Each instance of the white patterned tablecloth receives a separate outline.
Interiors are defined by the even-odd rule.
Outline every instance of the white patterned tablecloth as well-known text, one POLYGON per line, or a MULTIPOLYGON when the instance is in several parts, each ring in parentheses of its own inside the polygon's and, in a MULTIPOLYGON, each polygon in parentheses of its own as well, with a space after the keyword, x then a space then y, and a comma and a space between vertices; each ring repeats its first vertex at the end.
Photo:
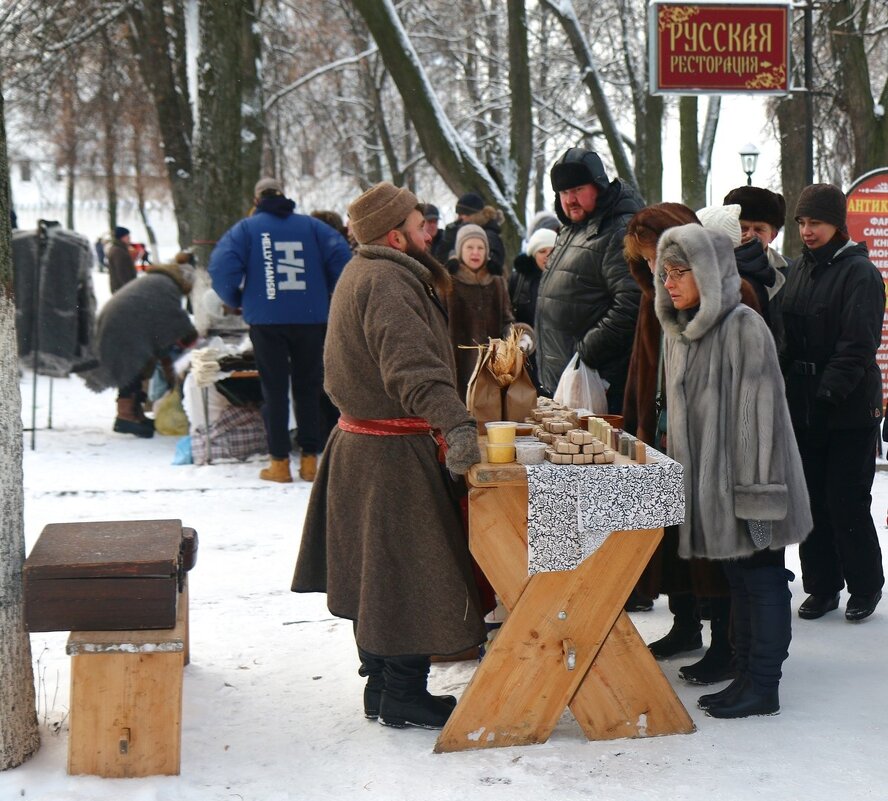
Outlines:
POLYGON ((654 529, 683 523, 685 503, 682 465, 647 446, 648 464, 556 465, 548 462, 527 466, 529 506, 528 513, 528 569, 530 574, 573 569, 602 545, 612 531, 654 529))

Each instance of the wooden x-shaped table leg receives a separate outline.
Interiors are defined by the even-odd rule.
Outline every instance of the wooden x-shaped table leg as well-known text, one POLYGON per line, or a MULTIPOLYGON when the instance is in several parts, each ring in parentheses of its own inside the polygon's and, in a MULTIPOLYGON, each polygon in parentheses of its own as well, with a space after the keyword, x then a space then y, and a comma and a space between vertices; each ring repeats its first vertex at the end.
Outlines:
POLYGON ((661 538, 663 530, 613 532, 602 547, 573 570, 527 575, 527 485, 514 484, 470 490, 470 546, 473 554, 510 613, 438 739, 435 750, 441 752, 546 742, 568 704, 589 740, 693 732, 695 726, 622 607, 661 538))

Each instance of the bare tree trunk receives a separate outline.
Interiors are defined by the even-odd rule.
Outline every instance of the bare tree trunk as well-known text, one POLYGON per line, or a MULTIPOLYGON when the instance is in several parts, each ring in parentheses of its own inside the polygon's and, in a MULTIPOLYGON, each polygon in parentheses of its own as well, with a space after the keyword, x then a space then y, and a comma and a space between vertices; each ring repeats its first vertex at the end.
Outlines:
POLYGON ((262 76, 257 66, 261 61, 261 41, 260 30, 253 0, 242 0, 242 27, 241 31, 243 52, 240 84, 241 102, 240 100, 242 140, 241 145, 242 178, 241 197, 245 204, 249 204, 252 199, 254 186, 261 173, 263 148, 265 135, 265 121, 263 107, 262 76))
POLYGON ((156 234, 149 220, 147 213, 142 158, 142 140, 141 133, 136 122, 132 129, 133 139, 133 161, 135 177, 135 190, 139 212, 151 247, 151 251, 157 258, 157 241, 156 234))
POLYGON ((705 177, 701 175, 698 133, 698 109, 697 96, 681 96, 679 100, 681 180, 682 186, 682 202, 693 209, 698 209, 706 205, 705 198, 705 177))
POLYGON ((805 120, 805 96, 797 93, 776 102, 776 113, 779 129, 781 160, 781 177, 782 191, 787 205, 787 222, 784 230, 783 255, 792 258, 800 256, 802 244, 797 226, 793 220, 793 210, 797 200, 805 184, 805 149, 802 145, 807 135, 805 120))
POLYGON ((603 88, 588 40, 583 32, 573 7, 572 3, 559 0, 542 0, 543 5, 554 13, 561 23, 573 50, 584 83, 588 89, 596 114, 609 147, 616 170, 619 176, 634 187, 638 189, 638 181, 633 165, 625 148, 619 128, 611 110, 603 88))
POLYGON ((883 86, 877 108, 873 93, 868 58, 862 29, 867 18, 868 1, 853 3, 848 0, 841 0, 828 4, 833 50, 836 56, 835 75, 838 102, 847 115, 853 136, 853 172, 856 177, 888 163, 888 116, 884 113, 888 100, 888 78, 883 86))
POLYGON ((101 115, 104 138, 103 144, 102 161, 105 174, 105 184, 109 231, 113 232, 118 225, 117 212, 118 199, 116 177, 117 149, 117 123, 114 104, 110 101, 113 96, 113 82, 109 74, 113 68, 112 59, 112 47, 107 35, 103 35, 104 42, 102 62, 102 73, 101 80, 103 95, 106 99, 101 105, 101 115))
POLYGON ((143 80, 151 94, 160 130, 165 162, 178 228, 179 247, 188 248, 192 245, 191 224, 193 189, 192 143, 193 119, 186 70, 186 49, 184 16, 182 0, 172 0, 170 15, 165 15, 164 0, 142 0, 133 4, 129 11, 130 41, 143 80))
POLYGON ((3 467, 0 471, 0 771, 19 766, 36 752, 40 744, 35 704, 35 695, 30 640, 23 623, 22 566, 25 558, 23 504, 21 397, 19 387, 11 249, 9 173, 3 112, 3 98, 0 94, 0 463, 3 467))
MULTIPOLYGON (((511 200, 505 197, 491 174, 453 128, 432 90, 418 57, 391 3, 381 3, 376 0, 353 0, 353 4, 364 19, 378 47, 389 73, 396 84, 407 109, 426 157, 455 195, 464 192, 468 186, 476 189, 488 203, 502 209, 507 217, 502 236, 508 251, 520 237, 519 231, 523 228, 524 209, 518 209, 511 200)), ((523 174, 526 181, 530 165, 526 165, 523 174)))
MULTIPOLYGON (((526 209, 529 189, 528 175, 533 156, 533 125, 532 114, 533 106, 530 82, 526 5, 525 0, 508 0, 509 79, 511 102, 510 160, 513 169, 509 173, 520 177, 514 186, 508 188, 517 209, 526 209)), ((514 255, 518 252, 517 244, 507 250, 514 255)))

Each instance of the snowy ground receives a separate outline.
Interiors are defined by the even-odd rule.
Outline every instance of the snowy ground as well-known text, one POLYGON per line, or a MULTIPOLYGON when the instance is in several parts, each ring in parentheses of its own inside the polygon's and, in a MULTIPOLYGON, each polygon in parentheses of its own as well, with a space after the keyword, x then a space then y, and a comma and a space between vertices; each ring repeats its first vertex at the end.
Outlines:
MULTIPOLYGON (((701 691, 678 680, 677 669, 702 654, 663 663, 664 671, 695 720, 696 734, 646 739, 588 743, 567 711, 548 744, 445 755, 432 754, 436 732, 390 729, 362 719, 360 677, 349 623, 331 618, 322 597, 291 594, 289 586, 310 484, 274 485, 258 480, 259 463, 171 466, 176 438, 160 437, 146 441, 111 433, 115 393, 91 394, 77 378, 54 381, 53 429, 38 431, 36 451, 25 438, 25 523, 29 550, 45 523, 177 517, 200 532, 199 562, 191 575, 191 665, 185 670, 181 776, 123 780, 66 776, 69 661, 64 652, 66 633, 32 634, 43 745, 29 763, 0 775, 0 800, 44 801, 281 801, 339 799, 484 800, 497 801, 599 799, 603 801, 703 801, 884 799, 888 783, 885 658, 888 648, 888 602, 865 624, 848 625, 839 611, 813 623, 794 619, 794 638, 781 689, 782 715, 733 722, 709 719, 694 704, 701 691)), ((472 662, 433 667, 432 689, 460 694, 473 672, 472 662)), ((632 616, 647 641, 664 634, 671 622, 663 599, 652 612, 632 616)), ((884 546, 888 472, 877 474, 873 511, 884 546)), ((45 425, 49 379, 40 378, 38 424, 45 425)), ((22 377, 23 417, 30 421, 31 375, 22 377)), ((792 584, 794 609, 804 596, 798 579, 792 584)), ((788 553, 789 566, 798 573, 796 549, 788 553)))

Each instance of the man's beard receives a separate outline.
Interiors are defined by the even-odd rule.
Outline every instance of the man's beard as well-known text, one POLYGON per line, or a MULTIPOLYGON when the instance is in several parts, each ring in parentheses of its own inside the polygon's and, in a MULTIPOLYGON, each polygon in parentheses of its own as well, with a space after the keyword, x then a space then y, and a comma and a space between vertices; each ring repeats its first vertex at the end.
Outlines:
POLYGON ((425 249, 417 247, 413 242, 408 241, 405 253, 425 267, 431 272, 434 288, 441 297, 446 297, 451 291, 452 280, 450 275, 446 268, 425 249))

